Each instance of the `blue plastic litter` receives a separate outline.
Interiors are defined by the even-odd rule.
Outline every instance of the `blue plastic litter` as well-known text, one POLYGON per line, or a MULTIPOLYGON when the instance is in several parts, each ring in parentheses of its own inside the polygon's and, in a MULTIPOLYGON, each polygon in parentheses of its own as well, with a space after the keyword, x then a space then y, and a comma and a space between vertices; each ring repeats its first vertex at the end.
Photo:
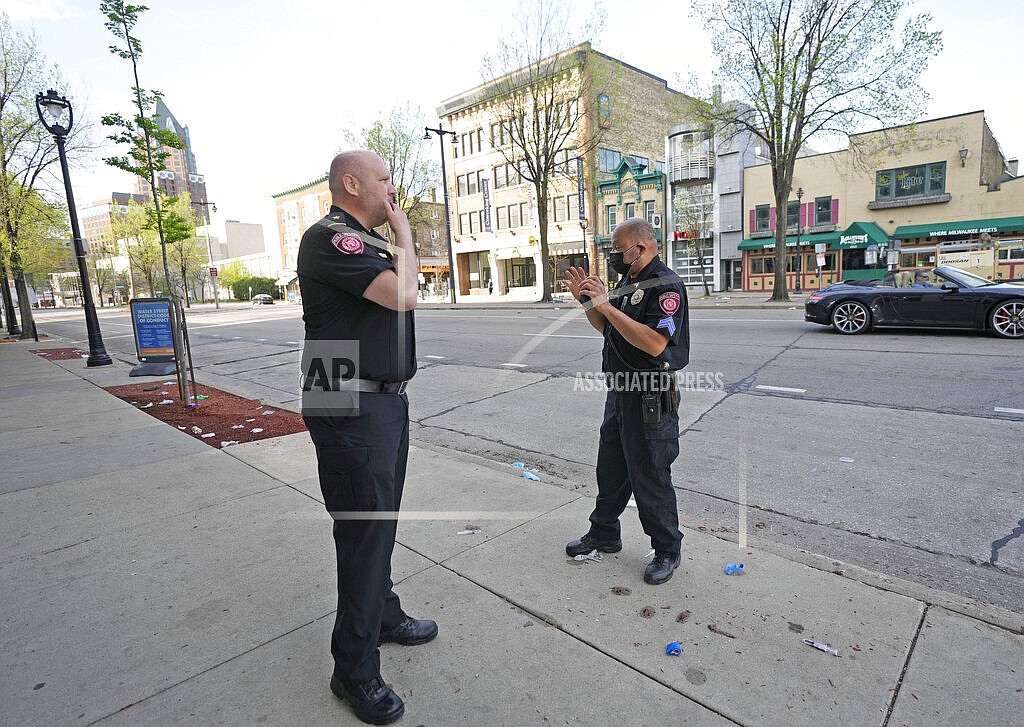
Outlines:
POLYGON ((682 650, 681 645, 677 642, 673 641, 666 645, 666 655, 671 656, 679 656, 682 654, 682 650))
POLYGON ((527 470, 523 470, 523 478, 534 481, 541 481, 539 476, 527 470))
POLYGON ((516 461, 518 462, 513 462, 512 465, 514 467, 521 468, 525 468, 525 463, 521 462, 516 461))
POLYGON ((730 563, 725 566, 725 573, 728 575, 737 575, 743 573, 744 565, 741 563, 738 564, 730 563))

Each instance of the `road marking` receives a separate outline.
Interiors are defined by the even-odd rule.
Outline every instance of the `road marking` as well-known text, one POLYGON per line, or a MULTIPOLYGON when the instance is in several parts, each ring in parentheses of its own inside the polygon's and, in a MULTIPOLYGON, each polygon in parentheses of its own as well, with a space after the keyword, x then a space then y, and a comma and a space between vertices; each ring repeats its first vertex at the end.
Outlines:
POLYGON ((1020 414, 1024 415, 1024 409, 1020 409, 999 407, 994 407, 994 411, 999 413, 1020 414))
POLYGON ((268 340, 269 339, 263 338, 258 338, 257 341, 262 342, 264 342, 268 340))
POLYGON ((509 363, 503 363, 500 365, 504 366, 522 368, 528 366, 525 364, 507 362, 509 363))
POLYGON ((424 358, 442 360, 446 358, 445 356, 433 355, 425 355, 424 358))
POLYGON ((756 385, 755 388, 761 390, 778 392, 789 393, 806 393, 807 389, 761 385, 756 385))
POLYGON ((584 339, 595 339, 602 340, 602 337, 598 336, 584 335, 557 334, 535 333, 522 333, 523 336, 547 338, 550 337, 584 339))
POLYGON ((299 345, 299 342, 297 341, 287 341, 286 343, 290 345, 299 345))

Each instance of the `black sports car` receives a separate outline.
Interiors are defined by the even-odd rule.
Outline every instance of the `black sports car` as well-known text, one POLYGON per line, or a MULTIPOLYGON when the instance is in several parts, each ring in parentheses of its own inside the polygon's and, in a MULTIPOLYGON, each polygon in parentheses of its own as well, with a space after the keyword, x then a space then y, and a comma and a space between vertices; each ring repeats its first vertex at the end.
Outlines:
POLYGON ((885 280, 847 281, 829 286, 810 295, 805 304, 805 321, 833 326, 835 331, 849 335, 863 333, 874 327, 917 327, 990 330, 1000 337, 1024 339, 1024 282, 994 282, 955 267, 939 266, 932 270, 926 283, 912 283, 909 273, 890 275, 885 280))

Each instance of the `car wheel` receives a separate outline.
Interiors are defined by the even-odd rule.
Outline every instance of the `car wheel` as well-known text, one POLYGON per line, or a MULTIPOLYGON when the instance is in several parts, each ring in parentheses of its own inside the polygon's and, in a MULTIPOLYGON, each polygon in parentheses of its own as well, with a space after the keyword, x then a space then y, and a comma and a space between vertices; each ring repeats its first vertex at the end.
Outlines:
POLYGON ((837 332, 847 335, 859 334, 867 330, 870 326, 870 312, 864 304, 856 301, 849 300, 839 303, 833 310, 831 316, 832 325, 837 332))
POLYGON ((998 336, 1006 338, 1024 338, 1024 300, 1012 300, 1003 302, 995 307, 990 314, 989 321, 991 328, 998 336))

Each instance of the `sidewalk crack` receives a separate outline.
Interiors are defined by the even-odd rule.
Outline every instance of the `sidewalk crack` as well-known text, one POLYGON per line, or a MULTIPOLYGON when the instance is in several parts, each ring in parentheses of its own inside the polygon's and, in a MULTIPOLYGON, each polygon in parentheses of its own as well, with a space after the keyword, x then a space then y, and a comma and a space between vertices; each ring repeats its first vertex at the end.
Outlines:
POLYGON ((987 565, 995 566, 999 555, 999 551, 1012 540, 1024 534, 1024 517, 1018 521, 1018 526, 1007 535, 992 542, 991 547, 991 555, 987 565))
POLYGON ((900 675, 892 692, 892 696, 889 703, 886 715, 881 727, 888 727, 893 712, 909 667, 910 662, 916 648, 917 642, 923 629, 925 620, 929 611, 930 607, 926 602, 909 647, 907 653, 900 675))

